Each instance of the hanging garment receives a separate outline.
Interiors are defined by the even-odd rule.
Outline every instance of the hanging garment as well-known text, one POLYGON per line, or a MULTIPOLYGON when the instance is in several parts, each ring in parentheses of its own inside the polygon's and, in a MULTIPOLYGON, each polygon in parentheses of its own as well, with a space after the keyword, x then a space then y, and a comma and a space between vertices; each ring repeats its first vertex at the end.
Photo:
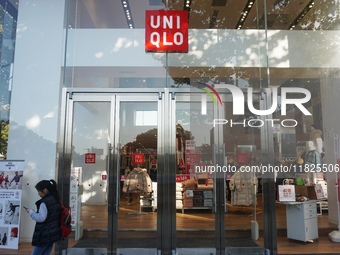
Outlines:
POLYGON ((245 206, 249 206, 255 203, 254 199, 257 192, 258 183, 258 179, 256 177, 253 173, 247 172, 238 171, 231 177, 229 185, 231 192, 231 205, 245 206))
POLYGON ((152 191, 152 181, 148 174, 147 173, 146 169, 144 169, 137 167, 139 168, 134 168, 128 175, 125 181, 124 182, 123 192, 128 193, 133 193, 137 192, 144 193, 151 193, 152 191))
POLYGON ((184 154, 185 150, 185 133, 183 127, 179 124, 177 124, 176 127, 176 151, 177 161, 177 165, 179 169, 185 169, 185 158, 184 154))

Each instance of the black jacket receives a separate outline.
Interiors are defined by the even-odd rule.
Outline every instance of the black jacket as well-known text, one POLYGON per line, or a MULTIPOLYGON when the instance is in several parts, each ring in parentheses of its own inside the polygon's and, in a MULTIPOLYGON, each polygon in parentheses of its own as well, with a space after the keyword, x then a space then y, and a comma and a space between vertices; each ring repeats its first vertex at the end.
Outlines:
POLYGON ((36 223, 32 240, 32 246, 44 246, 49 244, 54 243, 59 241, 61 237, 60 228, 60 220, 61 206, 59 202, 51 195, 47 194, 46 196, 36 202, 37 212, 39 212, 39 209, 42 202, 44 202, 46 206, 48 211, 46 220, 43 222, 36 222, 36 223))

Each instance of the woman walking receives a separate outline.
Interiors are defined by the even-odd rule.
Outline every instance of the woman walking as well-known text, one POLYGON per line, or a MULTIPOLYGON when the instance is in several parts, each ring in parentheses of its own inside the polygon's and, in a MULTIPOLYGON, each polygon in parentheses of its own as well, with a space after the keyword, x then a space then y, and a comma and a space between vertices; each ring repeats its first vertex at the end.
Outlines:
POLYGON ((59 193, 57 189, 57 183, 53 180, 43 180, 38 182, 35 187, 41 199, 36 202, 37 209, 35 212, 32 208, 25 209, 36 223, 33 235, 32 242, 33 250, 31 255, 50 255, 54 244, 59 241, 61 236, 60 231, 60 218, 61 208, 59 196, 59 193))

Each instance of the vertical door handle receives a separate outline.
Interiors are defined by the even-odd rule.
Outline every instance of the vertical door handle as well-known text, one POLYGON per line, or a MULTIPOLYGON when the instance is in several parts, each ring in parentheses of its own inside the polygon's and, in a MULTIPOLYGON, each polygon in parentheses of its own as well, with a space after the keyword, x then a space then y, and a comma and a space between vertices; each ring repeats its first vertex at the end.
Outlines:
POLYGON ((110 143, 108 143, 107 148, 108 149, 107 156, 107 179, 106 194, 107 205, 106 208, 107 212, 109 212, 109 208, 112 207, 112 201, 109 201, 110 196, 107 194, 109 194, 110 186, 109 188, 110 182, 110 177, 112 173, 111 172, 111 152, 112 148, 110 143))
POLYGON ((117 179, 116 182, 116 211, 118 214, 119 210, 119 205, 120 187, 120 153, 121 145, 122 144, 118 143, 116 149, 117 147, 116 162, 117 179))

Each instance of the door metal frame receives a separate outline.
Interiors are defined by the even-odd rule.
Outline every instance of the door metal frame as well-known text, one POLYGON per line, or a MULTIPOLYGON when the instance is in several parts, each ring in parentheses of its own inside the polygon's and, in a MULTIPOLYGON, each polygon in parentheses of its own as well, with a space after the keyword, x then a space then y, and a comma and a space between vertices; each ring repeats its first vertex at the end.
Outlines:
MULTIPOLYGON (((118 171, 114 171, 114 167, 119 167, 119 156, 116 152, 119 148, 118 142, 119 136, 119 125, 114 121, 119 115, 119 102, 126 101, 146 101, 145 94, 151 95, 155 99, 149 101, 158 101, 158 163, 163 169, 163 178, 158 179, 158 184, 163 189, 157 189, 159 201, 157 207, 157 254, 176 254, 176 229, 175 172, 171 170, 176 168, 176 150, 175 146, 176 120, 176 98, 188 97, 189 104, 196 95, 200 96, 202 92, 193 93, 192 89, 174 88, 169 89, 165 88, 145 88, 137 90, 133 88, 100 89, 94 88, 63 88, 61 98, 61 108, 60 125, 58 141, 58 170, 57 177, 61 198, 65 204, 69 204, 69 179, 71 167, 71 148, 73 107, 74 101, 111 101, 111 115, 112 113, 110 132, 111 136, 108 144, 110 150, 108 178, 109 183, 108 196, 108 201, 116 201, 116 203, 108 203, 109 218, 108 223, 108 237, 111 241, 108 250, 112 252, 117 249, 118 235, 118 215, 116 211, 119 206, 116 189, 111 187, 119 183, 119 176, 118 171)), ((224 194, 225 182, 222 177, 217 180, 216 202, 215 230, 220 233, 215 236, 216 242, 216 254, 225 254, 225 239, 224 218, 226 202, 224 194)), ((264 204, 263 211, 270 218, 264 224, 264 234, 265 246, 275 253, 277 249, 277 241, 271 239, 276 233, 276 225, 272 223, 273 217, 275 221, 275 201, 272 203, 272 198, 263 193, 264 197, 264 204)), ((224 165, 224 152, 223 141, 218 141, 218 137, 223 134, 223 127, 214 129, 216 159, 216 163, 224 165)), ((56 254, 62 255, 63 250, 67 249, 68 244, 67 239, 56 245, 56 254)), ((272 134, 268 126, 263 135, 267 138, 266 148, 270 151, 270 138, 272 134)), ((223 111, 214 106, 214 115, 224 119, 223 111)), ((268 190, 265 185, 265 190, 270 191, 272 184, 270 180, 268 190)), ((271 96, 267 95, 266 99, 269 106, 271 96)))

